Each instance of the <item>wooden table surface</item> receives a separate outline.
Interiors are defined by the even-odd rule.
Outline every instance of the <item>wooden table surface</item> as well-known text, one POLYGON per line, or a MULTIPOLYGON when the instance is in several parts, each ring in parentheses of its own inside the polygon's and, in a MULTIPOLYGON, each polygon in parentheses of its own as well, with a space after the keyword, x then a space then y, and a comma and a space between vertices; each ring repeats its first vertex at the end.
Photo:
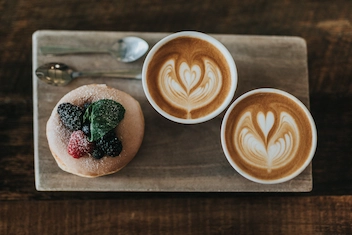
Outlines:
POLYGON ((0 234, 352 234, 352 0, 323 1, 303 0, 235 0, 199 1, 181 0, 177 1, 127 0, 114 1, 110 0, 94 1, 64 0, 0 0, 0 196, 0 234), (217 34, 296 36, 303 37, 307 41, 310 102, 310 107, 318 129, 318 148, 312 164, 313 180, 313 190, 308 193, 165 193, 148 192, 142 193, 110 192, 39 192, 35 190, 34 170, 32 79, 32 33, 40 29, 155 32, 174 32, 182 30, 194 30, 217 34))

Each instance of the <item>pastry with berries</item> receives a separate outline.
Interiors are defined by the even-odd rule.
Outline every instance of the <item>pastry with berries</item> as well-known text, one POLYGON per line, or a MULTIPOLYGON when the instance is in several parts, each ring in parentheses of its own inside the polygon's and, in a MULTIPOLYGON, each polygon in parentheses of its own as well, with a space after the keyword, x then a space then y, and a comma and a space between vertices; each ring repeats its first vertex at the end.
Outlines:
POLYGON ((107 86, 103 84, 94 84, 82 86, 66 94, 55 106, 47 123, 46 129, 46 133, 50 150, 60 168, 65 171, 77 175, 91 178, 111 174, 120 170, 128 164, 138 152, 144 136, 144 118, 140 105, 135 99, 125 92, 107 86))

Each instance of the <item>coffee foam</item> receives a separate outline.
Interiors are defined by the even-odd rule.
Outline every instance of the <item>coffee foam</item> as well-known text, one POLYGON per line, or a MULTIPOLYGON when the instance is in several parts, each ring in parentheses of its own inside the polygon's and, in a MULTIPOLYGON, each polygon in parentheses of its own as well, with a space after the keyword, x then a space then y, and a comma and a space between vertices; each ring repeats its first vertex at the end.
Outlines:
POLYGON ((226 99, 231 89, 231 72, 225 57, 215 46, 204 40, 196 38, 184 36, 172 40, 163 45, 154 55, 147 69, 147 84, 149 92, 152 98, 159 107, 167 113, 177 118, 190 119, 194 119, 203 117, 215 111, 226 99))
POLYGON ((296 172, 306 165, 313 148, 315 151, 314 134, 315 126, 313 128, 305 110, 299 105, 289 98, 283 95, 274 93, 256 93, 242 99, 235 105, 233 109, 228 115, 226 124, 223 128, 227 151, 238 170, 246 174, 255 179, 272 181, 288 177, 296 172))

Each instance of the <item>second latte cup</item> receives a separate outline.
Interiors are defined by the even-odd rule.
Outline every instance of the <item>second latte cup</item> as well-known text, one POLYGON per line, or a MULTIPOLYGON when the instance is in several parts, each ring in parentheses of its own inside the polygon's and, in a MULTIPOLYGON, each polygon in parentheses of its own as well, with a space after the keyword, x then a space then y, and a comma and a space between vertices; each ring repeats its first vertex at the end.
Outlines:
POLYGON ((264 184, 270 184, 281 183, 292 179, 301 173, 309 164, 314 156, 317 144, 317 133, 314 121, 310 113, 303 103, 291 94, 281 90, 270 88, 260 88, 248 92, 237 98, 227 111, 224 117, 221 129, 221 141, 223 149, 227 159, 231 165, 239 174, 252 181, 264 184))
POLYGON ((149 102, 157 112, 166 118, 177 123, 188 124, 195 124, 207 121, 217 116, 226 109, 232 100, 237 86, 237 71, 235 63, 230 53, 223 44, 214 38, 206 34, 193 31, 184 31, 169 35, 161 40, 151 49, 146 58, 143 66, 142 75, 142 82, 144 91, 149 102))

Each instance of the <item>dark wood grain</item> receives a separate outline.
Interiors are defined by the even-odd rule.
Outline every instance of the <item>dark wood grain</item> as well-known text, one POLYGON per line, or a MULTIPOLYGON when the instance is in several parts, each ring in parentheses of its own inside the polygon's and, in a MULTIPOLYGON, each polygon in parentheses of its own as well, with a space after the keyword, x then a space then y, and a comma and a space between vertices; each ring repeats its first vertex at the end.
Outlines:
POLYGON ((62 235, 75 234, 168 234, 190 234, 194 235, 213 234, 262 234, 352 234, 351 224, 352 216, 350 209, 352 205, 352 196, 310 197, 263 197, 242 197, 238 198, 224 197, 220 200, 212 198, 200 198, 196 200, 192 198, 160 198, 144 199, 94 200, 42 201, 31 201, 25 204, 15 201, 6 203, 0 212, 0 230, 0 234, 58 234, 62 235), (31 213, 15 213, 20 210, 31 213), (1 224, 7 224, 8 226, 1 226, 1 224))
POLYGON ((215 2, 206 0, 200 1, 123 0, 119 1, 104 0, 100 1, 58 0, 49 1, 39 0, 0 0, 0 195, 0 234, 117 234, 232 234, 351 234, 352 168, 352 55, 352 0, 327 1, 301 0, 259 0, 235 1, 220 0, 215 2), (227 34, 299 36, 307 41, 311 110, 318 129, 318 149, 313 161, 313 192, 301 194, 264 194, 209 193, 202 194, 178 193, 174 194, 156 193, 118 193, 36 192, 34 184, 32 96, 31 67, 32 63, 31 34, 40 29, 123 31, 158 32, 170 32, 191 29, 208 33, 227 34))

